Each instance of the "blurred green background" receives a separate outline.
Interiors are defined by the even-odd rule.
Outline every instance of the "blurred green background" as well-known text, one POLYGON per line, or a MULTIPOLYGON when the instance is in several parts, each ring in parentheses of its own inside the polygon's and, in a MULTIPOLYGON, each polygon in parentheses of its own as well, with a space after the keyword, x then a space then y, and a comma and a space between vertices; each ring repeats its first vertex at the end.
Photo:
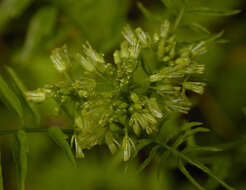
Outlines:
MULTIPOLYGON (((88 40, 98 51, 105 53, 106 59, 111 60, 112 52, 119 47, 120 42, 123 38, 121 34, 122 27, 128 23, 135 27, 140 26, 150 33, 158 29, 159 24, 143 16, 136 3, 140 2, 154 14, 164 18, 168 17, 169 11, 160 0, 145 0, 139 1, 127 0, 0 0, 0 73, 5 77, 4 65, 12 66, 29 90, 38 88, 48 83, 53 83, 64 78, 57 73, 49 58, 51 50, 66 43, 71 50, 80 50, 81 44, 88 40)), ((199 58, 206 67, 205 81, 207 82, 206 94, 192 97, 195 104, 189 115, 185 116, 189 121, 202 121, 206 127, 210 128, 212 132, 206 135, 202 134, 197 137, 200 144, 205 145, 215 145, 238 140, 246 135, 246 118, 243 109, 246 105, 246 0, 189 0, 189 8, 206 7, 222 10, 241 9, 241 13, 235 16, 222 17, 218 16, 184 14, 183 23, 191 23, 198 22, 205 26, 213 33, 217 33, 224 29, 223 39, 230 41, 225 44, 218 44, 210 46, 208 53, 199 58)), ((140 175, 134 172, 135 164, 129 165, 126 173, 116 166, 117 159, 111 156, 106 147, 94 149, 86 153, 86 158, 79 161, 79 167, 74 169, 63 154, 45 134, 28 135, 30 144, 29 159, 29 166, 27 180, 27 190, 56 189, 63 190, 72 190, 83 189, 87 190, 116 189, 151 189, 174 190, 191 190, 195 189, 178 170, 171 166, 163 169, 160 179, 156 178, 155 170, 156 166, 155 161, 140 175)), ((246 145, 243 143, 238 146, 216 156, 211 155, 210 160, 220 159, 214 170, 220 176, 237 189, 246 190, 245 176, 246 172, 246 145)), ((5 190, 16 190, 16 172, 10 149, 9 136, 0 136, 0 142, 2 153, 2 162, 5 190)), ((38 106, 41 113, 41 120, 42 126, 50 126, 55 124, 65 128, 68 124, 65 118, 55 113, 53 101, 38 106)), ((15 113, 10 111, 0 102, 0 130, 18 128, 19 121, 15 113)), ((204 34, 200 32, 195 32, 184 25, 177 34, 179 38, 189 41, 203 38, 204 34)), ((204 181, 206 176, 191 166, 190 171, 199 181, 204 181)), ((218 184, 210 185, 210 189, 221 189, 218 184)), ((30 114, 26 114, 25 119, 31 124, 30 114)))

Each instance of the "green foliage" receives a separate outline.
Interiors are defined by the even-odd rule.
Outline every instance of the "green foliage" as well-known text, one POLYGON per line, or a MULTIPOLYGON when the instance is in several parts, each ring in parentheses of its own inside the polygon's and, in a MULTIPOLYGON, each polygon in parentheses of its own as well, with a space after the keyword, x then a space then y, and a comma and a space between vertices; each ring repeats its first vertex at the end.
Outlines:
POLYGON ((60 128, 56 127, 52 127, 48 129, 48 133, 51 139, 61 148, 62 148, 68 158, 72 163, 72 164, 76 166, 76 162, 74 158, 73 154, 69 145, 67 141, 66 142, 67 137, 66 136, 62 131, 60 128))
POLYGON ((27 175, 28 161, 27 152, 28 154, 28 145, 26 133, 22 130, 18 130, 13 140, 12 149, 14 160, 16 164, 17 171, 18 185, 18 189, 20 190, 24 190, 25 188, 25 180, 27 175))
POLYGON ((2 102, 6 104, 8 106, 12 108, 17 113, 21 120, 23 119, 23 111, 21 103, 16 95, 5 81, 0 75, 0 94, 2 102))

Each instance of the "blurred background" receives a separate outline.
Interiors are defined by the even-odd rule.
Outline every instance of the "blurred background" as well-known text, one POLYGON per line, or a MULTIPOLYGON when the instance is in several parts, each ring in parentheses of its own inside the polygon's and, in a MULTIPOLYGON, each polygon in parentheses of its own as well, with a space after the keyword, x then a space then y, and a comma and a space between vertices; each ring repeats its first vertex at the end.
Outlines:
MULTIPOLYGON (((122 27, 128 23, 134 27, 139 26, 150 33, 158 30, 159 24, 144 16, 137 5, 139 1, 154 14, 167 19, 170 13, 161 0, 79 0, 0 0, 0 73, 5 76, 4 66, 7 65, 13 68, 29 90, 38 88, 48 83, 53 83, 64 78, 54 69, 49 57, 52 49, 67 44, 71 51, 77 51, 81 49, 81 44, 88 40, 97 50, 104 53, 108 60, 112 60, 112 52, 119 47, 120 42, 123 38, 121 34, 122 27)), ((196 136, 199 144, 208 146, 237 141, 246 135, 246 112, 244 115, 243 109, 246 105, 246 0, 189 0, 189 8, 206 7, 222 10, 242 9, 239 15, 222 17, 218 16, 185 14, 183 21, 184 25, 180 27, 178 38, 186 41, 201 39, 208 35, 201 32, 192 30, 188 27, 188 23, 199 23, 207 27, 213 35, 224 30, 223 39, 229 40, 227 44, 212 44, 207 54, 200 57, 200 62, 206 65, 205 81, 207 82, 206 93, 201 96, 192 96, 194 106, 189 115, 185 116, 189 121, 200 121, 213 132, 196 136)), ((135 165, 130 163, 125 173, 113 166, 115 161, 105 146, 86 152, 86 158, 79 161, 78 168, 74 169, 64 155, 45 134, 34 134, 28 136, 30 146, 29 155, 29 166, 27 180, 27 190, 42 190, 57 189, 61 190, 80 189, 90 190, 133 189, 196 190, 177 169, 171 167, 167 169, 163 168, 161 179, 156 179, 155 168, 155 159, 151 164, 141 175, 134 173, 135 165)), ((240 190, 246 190, 246 143, 241 143, 225 152, 207 157, 211 162, 220 160, 213 170, 230 184, 240 190)), ((5 190, 16 190, 16 171, 9 145, 9 136, 0 136, 0 142, 2 153, 2 162, 5 190)), ((41 115, 41 126, 48 126, 56 125, 66 128, 69 123, 66 119, 55 112, 53 101, 38 105, 41 115)), ((19 120, 15 113, 8 110, 2 102, 0 102, 0 130, 18 128, 19 120)), ((191 166, 189 170, 200 181, 207 180, 207 176, 191 166)), ((223 189, 217 184, 209 181, 208 189, 223 189)), ((26 122, 32 124, 28 110, 25 118, 26 122)))

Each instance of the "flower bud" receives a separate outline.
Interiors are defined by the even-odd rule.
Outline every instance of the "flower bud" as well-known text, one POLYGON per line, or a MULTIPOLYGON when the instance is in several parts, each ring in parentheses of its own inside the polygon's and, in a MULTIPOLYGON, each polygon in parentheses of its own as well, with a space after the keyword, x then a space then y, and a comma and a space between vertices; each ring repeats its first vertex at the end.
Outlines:
POLYGON ((131 93, 130 97, 131 99, 134 103, 138 103, 140 99, 139 98, 137 94, 135 93, 131 93))
POLYGON ((149 109, 152 115, 153 115, 157 118, 162 118, 163 116, 163 115, 158 105, 156 98, 147 98, 146 102, 147 101, 148 110, 149 109))
POLYGON ((123 139, 122 145, 123 153, 123 159, 124 161, 128 161, 130 159, 132 151, 136 148, 135 147, 134 143, 128 135, 126 134, 123 139))
POLYGON ((25 93, 26 99, 29 101, 36 102, 34 103, 39 103, 45 101, 46 97, 46 90, 44 89, 40 89, 33 91, 29 91, 25 93))
POLYGON ((119 144, 115 142, 117 142, 113 137, 113 136, 112 132, 108 131, 105 136, 105 141, 108 146, 109 150, 110 148, 111 153, 115 153, 117 150, 117 146, 115 145, 119 144))
POLYGON ((117 66, 118 65, 121 63, 120 52, 119 50, 116 50, 113 55, 114 57, 114 62, 117 66))
POLYGON ((170 24, 168 20, 165 20, 163 24, 161 26, 160 31, 160 35, 162 38, 166 38, 168 35, 170 28, 170 24))
POLYGON ((186 88, 184 89, 190 90, 194 92, 199 94, 203 94, 204 93, 204 89, 205 83, 199 82, 184 82, 183 84, 183 88, 186 88))
POLYGON ((83 56, 81 54, 77 54, 77 58, 78 58, 80 62, 79 62, 85 70, 89 71, 90 72, 94 71, 95 69, 94 65, 87 59, 83 56))
POLYGON ((141 28, 137 28, 136 31, 137 36, 142 45, 145 47, 149 45, 150 37, 149 38, 148 34, 145 33, 141 28))
POLYGON ((124 30, 123 28, 122 34, 127 41, 133 46, 135 46, 137 42, 137 40, 136 36, 128 24, 125 28, 124 26, 124 30))
POLYGON ((55 67, 59 72, 63 72, 67 69, 68 65, 70 62, 69 56, 68 55, 67 46, 65 45, 61 48, 56 48, 56 49, 52 51, 52 55, 50 57, 55 67))
POLYGON ((207 50, 205 46, 205 42, 203 41, 199 43, 197 45, 191 49, 191 52, 193 56, 201 55, 207 52, 207 50))
POLYGON ((92 59, 94 61, 100 63, 105 63, 104 57, 93 49, 91 45, 87 42, 86 45, 83 45, 85 55, 86 55, 92 59))

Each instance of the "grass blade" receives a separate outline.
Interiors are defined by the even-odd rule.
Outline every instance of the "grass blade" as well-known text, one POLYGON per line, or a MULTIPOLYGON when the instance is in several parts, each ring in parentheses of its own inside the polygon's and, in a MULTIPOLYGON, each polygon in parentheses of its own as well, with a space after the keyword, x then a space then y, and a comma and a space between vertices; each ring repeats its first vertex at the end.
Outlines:
POLYGON ((61 148, 62 148, 65 153, 67 157, 72 163, 75 167, 76 165, 76 161, 74 157, 73 153, 67 141, 66 140, 66 136, 62 131, 60 128, 56 127, 52 127, 48 129, 48 133, 51 139, 61 148))
POLYGON ((3 103, 4 103, 8 106, 9 106, 14 109, 19 116, 22 121, 23 121, 23 111, 21 103, 16 95, 0 75, 0 94, 2 98, 3 103))

